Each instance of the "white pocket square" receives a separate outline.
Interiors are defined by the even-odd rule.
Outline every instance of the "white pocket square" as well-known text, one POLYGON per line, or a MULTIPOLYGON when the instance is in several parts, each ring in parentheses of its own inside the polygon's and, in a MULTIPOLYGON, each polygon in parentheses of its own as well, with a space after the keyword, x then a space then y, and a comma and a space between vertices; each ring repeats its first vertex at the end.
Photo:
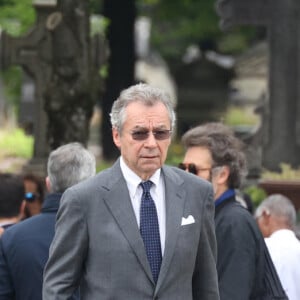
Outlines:
POLYGON ((193 216, 191 215, 190 214, 187 218, 183 217, 182 218, 181 222, 181 226, 187 225, 195 223, 195 220, 193 216))

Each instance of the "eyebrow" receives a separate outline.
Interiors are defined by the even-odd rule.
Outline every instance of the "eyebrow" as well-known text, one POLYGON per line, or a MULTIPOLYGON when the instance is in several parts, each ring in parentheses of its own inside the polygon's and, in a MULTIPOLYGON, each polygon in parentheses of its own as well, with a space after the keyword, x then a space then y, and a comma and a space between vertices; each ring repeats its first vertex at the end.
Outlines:
MULTIPOLYGON (((149 127, 136 125, 136 126, 131 129, 133 130, 142 130, 149 131, 149 127)), ((166 125, 161 125, 153 127, 152 131, 153 130, 157 130, 166 129, 170 130, 168 128, 166 125)))

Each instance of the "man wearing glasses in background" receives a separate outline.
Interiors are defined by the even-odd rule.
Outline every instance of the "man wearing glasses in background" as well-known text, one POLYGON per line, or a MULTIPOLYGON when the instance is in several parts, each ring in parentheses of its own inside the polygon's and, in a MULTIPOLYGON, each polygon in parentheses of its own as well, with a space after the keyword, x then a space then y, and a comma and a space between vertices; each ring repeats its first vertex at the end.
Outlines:
MULTIPOLYGON (((96 161, 94 155, 87 150, 79 143, 69 143, 58 148, 50 153, 47 165, 47 170, 46 185, 49 192, 46 197, 40 214, 38 214, 16 224, 4 232, 0 240, 0 300, 42 300, 42 292, 43 270, 48 258, 49 248, 54 235, 55 220, 61 197, 63 192, 69 187, 95 174, 96 170, 96 161)), ((78 299, 78 293, 67 299, 78 299)))
POLYGON ((26 202, 25 211, 25 218, 27 218, 40 213, 43 203, 44 199, 45 189, 44 181, 43 179, 33 174, 29 173, 24 175, 23 174, 23 178, 25 190, 25 198, 26 202))
POLYGON ((43 296, 43 300, 67 299, 80 283, 81 299, 122 299, 139 300, 143 299, 180 300, 219 300, 216 267, 216 245, 213 215, 214 215, 213 192, 210 184, 177 168, 164 165, 171 139, 171 133, 175 125, 175 115, 172 104, 167 94, 146 84, 138 84, 123 91, 118 99, 114 102, 111 113, 112 133, 114 142, 121 152, 121 156, 112 167, 101 172, 92 179, 69 190, 63 196, 56 223, 56 233, 50 251, 50 256, 45 270, 43 296))
POLYGON ((208 123, 188 130, 182 137, 182 141, 186 151, 183 162, 179 167, 211 182, 214 190, 215 208, 215 220, 217 244, 218 248, 217 267, 219 283, 220 299, 225 300, 270 299, 266 296, 264 280, 265 263, 264 258, 264 252, 267 251, 260 231, 253 217, 240 203, 236 201, 235 189, 239 188, 242 178, 246 171, 246 162, 241 143, 234 135, 231 129, 220 123, 208 123))

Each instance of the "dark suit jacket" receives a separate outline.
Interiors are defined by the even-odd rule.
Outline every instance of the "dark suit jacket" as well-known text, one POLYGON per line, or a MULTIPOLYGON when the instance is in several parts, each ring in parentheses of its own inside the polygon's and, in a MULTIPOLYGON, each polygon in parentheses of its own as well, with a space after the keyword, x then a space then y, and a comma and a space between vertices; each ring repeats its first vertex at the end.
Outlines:
POLYGON ((54 235, 55 220, 61 196, 61 194, 49 194, 46 198, 42 208, 41 214, 32 217, 14 225, 5 231, 0 240, 0 300, 6 300, 42 300, 42 295, 43 269, 48 258, 49 248, 54 235))
POLYGON ((262 292, 261 288, 264 284, 260 282, 264 276, 265 265, 264 254, 266 250, 264 239, 259 229, 253 216, 232 197, 223 202, 216 207, 215 221, 216 225, 216 233, 218 248, 218 252, 217 267, 219 280, 220 300, 237 300, 260 299, 267 299, 262 297, 262 292))
POLYGON ((144 299, 179 300, 214 300, 219 299, 216 268, 216 243, 214 229, 214 209, 212 188, 210 184, 191 174, 175 168, 164 166, 162 172, 165 181, 166 203, 166 233, 165 250, 157 286, 153 281, 144 246, 135 217, 126 183, 122 174, 118 160, 113 167, 100 173, 94 177, 67 190, 63 196, 57 219, 55 236, 51 246, 50 255, 45 271, 44 277, 43 300, 66 299, 81 281, 81 298, 89 300, 123 299, 138 300, 144 299), (194 217, 195 223, 181 226, 183 216, 186 218, 190 215, 194 217))

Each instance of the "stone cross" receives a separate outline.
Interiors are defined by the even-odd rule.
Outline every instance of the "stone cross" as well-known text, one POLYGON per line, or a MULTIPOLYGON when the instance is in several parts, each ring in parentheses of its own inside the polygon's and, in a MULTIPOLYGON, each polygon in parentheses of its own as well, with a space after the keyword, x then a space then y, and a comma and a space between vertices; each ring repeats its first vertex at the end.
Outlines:
POLYGON ((36 25, 23 37, 14 38, 3 32, 0 41, 0 69, 5 69, 11 65, 20 65, 34 79, 35 85, 35 107, 36 105, 34 132, 35 141, 34 146, 33 164, 44 165, 50 150, 54 149, 61 145, 69 142, 78 141, 86 146, 89 134, 89 121, 92 115, 98 83, 100 88, 99 79, 97 73, 100 67, 98 60, 92 64, 92 56, 89 24, 88 1, 84 0, 35 0, 33 4, 37 13, 36 25))
POLYGON ((217 0, 217 11, 221 18, 221 28, 225 30, 237 25, 262 25, 267 27, 268 31, 269 55, 270 59, 269 64, 269 90, 268 101, 265 113, 264 126, 263 151, 263 167, 272 170, 278 170, 281 162, 287 163, 294 167, 300 166, 300 58, 300 0, 217 0))
POLYGON ((0 69, 4 70, 13 65, 20 65, 30 76, 34 78, 35 84, 35 108, 34 117, 35 121, 34 134, 34 150, 33 157, 31 164, 33 168, 32 172, 43 173, 45 170, 45 158, 47 157, 49 150, 48 144, 46 140, 47 116, 44 107, 43 89, 45 82, 49 81, 51 70, 50 62, 51 60, 51 54, 49 50, 51 46, 49 36, 44 24, 48 15, 54 11, 56 5, 43 5, 42 7, 36 6, 37 14, 38 16, 35 27, 24 36, 16 38, 11 36, 4 31, 2 32, 0 42, 0 69))

